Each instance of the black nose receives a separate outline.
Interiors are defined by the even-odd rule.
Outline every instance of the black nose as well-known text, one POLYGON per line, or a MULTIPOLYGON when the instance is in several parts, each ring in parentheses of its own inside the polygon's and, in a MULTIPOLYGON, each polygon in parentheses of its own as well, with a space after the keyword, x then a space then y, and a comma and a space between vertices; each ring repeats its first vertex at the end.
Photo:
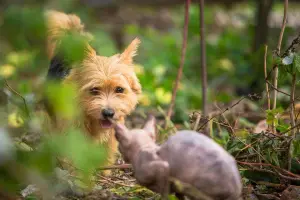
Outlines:
POLYGON ((103 117, 106 118, 112 118, 113 117, 115 113, 113 109, 107 108, 108 109, 103 109, 102 112, 103 117))

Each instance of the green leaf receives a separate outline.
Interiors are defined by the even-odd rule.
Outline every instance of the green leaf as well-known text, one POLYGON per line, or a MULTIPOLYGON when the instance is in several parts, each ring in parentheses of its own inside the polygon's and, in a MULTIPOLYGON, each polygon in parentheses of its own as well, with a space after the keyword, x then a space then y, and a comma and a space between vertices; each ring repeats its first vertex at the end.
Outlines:
POLYGON ((54 113, 63 118, 68 119, 74 119, 79 113, 79 112, 76 101, 76 95, 77 93, 75 85, 71 84, 63 84, 51 82, 49 82, 46 86, 45 91, 45 95, 47 99, 47 103, 50 107, 54 113))
POLYGON ((61 43, 57 51, 61 54, 63 54, 64 59, 72 65, 72 64, 80 62, 85 58, 86 46, 89 39, 88 37, 81 35, 78 33, 66 33, 61 39, 61 43))
POLYGON ((293 156, 295 157, 299 157, 300 155, 300 138, 298 135, 293 142, 293 156))
POLYGON ((87 177, 106 160, 106 152, 107 146, 101 145, 96 144, 83 133, 78 130, 70 129, 67 133, 59 138, 53 138, 50 144, 52 148, 57 150, 59 155, 65 157, 71 161, 74 165, 74 167, 80 169, 80 171, 85 178, 89 178, 87 177))
POLYGON ((299 73, 300 71, 300 56, 296 54, 295 54, 293 62, 293 66, 299 73))
POLYGON ((266 122, 267 120, 268 125, 272 125, 274 123, 276 127, 278 124, 278 115, 282 113, 284 111, 281 107, 273 110, 266 110, 267 117, 266 122))

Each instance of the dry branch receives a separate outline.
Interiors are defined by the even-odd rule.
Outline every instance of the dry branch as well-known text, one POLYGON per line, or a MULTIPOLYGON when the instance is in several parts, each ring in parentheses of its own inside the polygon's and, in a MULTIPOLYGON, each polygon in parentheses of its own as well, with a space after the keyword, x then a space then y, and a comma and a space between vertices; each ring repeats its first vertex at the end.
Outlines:
MULTIPOLYGON (((280 34, 276 51, 277 54, 280 55, 281 45, 286 24, 287 20, 287 14, 288 4, 288 0, 285 0, 284 9, 284 15, 281 30, 280 34)), ((277 95, 277 90, 276 90, 278 86, 278 65, 275 69, 274 78, 274 87, 275 89, 273 95, 273 109, 276 109, 277 95)), ((275 132, 275 126, 273 123, 273 132, 275 132)))
POLYGON ((210 118, 203 124, 202 125, 198 130, 200 130, 208 123, 215 118, 222 115, 227 111, 239 104, 240 102, 246 98, 245 96, 243 97, 235 103, 229 107, 228 107, 220 113, 217 113, 219 114, 213 116, 210 118))
POLYGON ((5 80, 5 84, 9 90, 21 98, 23 102, 25 110, 27 116, 30 117, 30 113, 27 105, 26 100, 22 95, 15 90, 8 84, 7 80, 5 80))
MULTIPOLYGON (((206 55, 205 37, 205 33, 204 14, 204 0, 199 0, 199 4, 200 30, 200 39, 201 59, 201 70, 202 90, 202 110, 204 119, 206 119, 208 114, 207 107, 207 74, 206 55)), ((209 132, 207 124, 204 128, 204 133, 209 136, 209 132)))
MULTIPOLYGON (((290 100, 290 113, 291 127, 294 127, 296 125, 295 118, 295 102, 294 104, 295 99, 295 95, 296 79, 296 73, 294 73, 292 79, 291 93, 290 100)), ((294 138, 295 140, 296 134, 296 129, 294 128, 295 129, 291 129, 291 134, 292 138, 289 145, 288 154, 288 167, 287 165, 289 172, 291 169, 292 157, 293 153, 292 149, 293 143, 294 138)))
POLYGON ((182 75, 185 58, 187 42, 188 31, 189 15, 189 9, 191 0, 186 0, 185 7, 185 18, 184 22, 183 39, 181 51, 180 65, 178 70, 177 75, 173 89, 172 93, 172 97, 171 101, 167 114, 167 121, 170 119, 173 111, 173 108, 175 104, 176 96, 180 80, 182 75))
MULTIPOLYGON (((265 49, 264 60, 264 70, 265 78, 267 81, 267 53, 268 47, 269 46, 265 45, 265 49)), ((268 84, 266 81, 266 87, 267 101, 268 109, 269 111, 271 107, 270 106, 271 102, 270 101, 270 96, 268 84)))

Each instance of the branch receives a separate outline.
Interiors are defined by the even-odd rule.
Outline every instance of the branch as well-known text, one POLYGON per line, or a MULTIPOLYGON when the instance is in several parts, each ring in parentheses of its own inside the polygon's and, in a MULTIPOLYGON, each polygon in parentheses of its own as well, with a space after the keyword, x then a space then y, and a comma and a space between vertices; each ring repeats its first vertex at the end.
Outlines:
POLYGON ((183 37, 183 41, 181 50, 181 54, 180 65, 178 70, 176 79, 175 84, 173 88, 171 101, 170 106, 167 113, 167 119, 168 121, 171 117, 173 110, 174 104, 175 106, 176 95, 178 88, 179 82, 181 78, 182 75, 185 58, 187 42, 188 31, 189 15, 189 9, 191 0, 186 0, 185 9, 185 17, 184 24, 183 37))
MULTIPOLYGON (((280 93, 284 94, 290 97, 291 97, 291 95, 285 92, 280 90, 277 88, 275 88, 275 86, 267 80, 266 81, 271 87, 273 89, 279 92, 280 93)), ((300 101, 300 98, 299 97, 295 97, 295 99, 300 101)))
POLYGON ((132 165, 130 164, 122 164, 120 165, 115 165, 103 167, 98 168, 97 170, 103 170, 118 169, 131 169, 132 167, 132 165))
POLYGON ((24 106, 25 110, 27 116, 30 117, 30 113, 28 108, 27 106, 26 99, 19 93, 10 86, 9 85, 7 81, 8 80, 5 80, 5 84, 9 90, 21 98, 23 101, 24 106))
POLYGON ((289 132, 294 129, 300 126, 300 123, 296 124, 295 126, 291 127, 282 133, 280 134, 282 135, 289 132))
MULTIPOLYGON (((284 15, 281 30, 278 42, 277 48, 276 50, 278 55, 280 55, 281 43, 282 43, 283 35, 284 33, 287 20, 287 14, 288 4, 288 0, 285 0, 284 9, 284 15)), ((278 86, 278 67, 275 68, 274 81, 274 87, 276 88, 273 94, 273 109, 276 109, 277 94, 277 90, 276 90, 278 86)), ((275 133, 275 126, 273 123, 273 130, 275 133)))
POLYGON ((205 125, 215 118, 222 115, 227 111, 239 104, 240 102, 246 98, 245 96, 243 97, 238 101, 234 104, 232 106, 228 107, 220 113, 216 115, 215 115, 210 118, 204 123, 202 125, 198 130, 202 129, 205 125))
POLYGON ((171 177, 170 176, 169 181, 173 183, 175 188, 180 192, 181 192, 194 199, 201 200, 212 200, 214 199, 210 197, 199 190, 193 186, 189 184, 185 183, 182 182, 177 179, 171 177))
MULTIPOLYGON (((265 45, 265 49, 264 60, 264 68, 265 80, 267 80, 267 53, 268 47, 269 46, 265 45)), ((268 84, 266 81, 266 88, 267 100, 268 110, 270 110, 270 103, 271 105, 270 100, 270 96, 268 84)))
POLYGON ((275 166, 271 164, 263 163, 252 163, 240 161, 237 160, 237 163, 250 166, 252 167, 255 166, 264 166, 271 167, 278 170, 283 172, 287 174, 288 175, 293 176, 291 177, 289 178, 295 178, 300 180, 300 176, 298 175, 283 169, 279 167, 275 166))
POLYGON ((283 58, 289 55, 290 52, 295 52, 297 47, 300 43, 300 33, 292 42, 291 44, 280 57, 283 58))
MULTIPOLYGON (((204 119, 206 119, 208 113, 207 108, 207 74, 206 55, 205 36, 204 14, 204 0, 199 0, 199 5, 200 29, 200 38, 201 58, 201 69, 202 89, 202 107, 204 119)), ((204 134, 209 135, 208 126, 205 126, 204 130, 204 134)))
MULTIPOLYGON (((296 78, 296 74, 295 72, 292 76, 292 80, 291 93, 290 102, 291 106, 290 109, 290 113, 291 127, 295 127, 296 122, 295 121, 295 105, 294 100, 295 102, 295 96, 296 78)), ((290 172, 291 169, 292 160, 293 152, 293 140, 295 139, 296 135, 296 131, 295 129, 291 129, 291 132, 292 138, 289 144, 288 153, 288 165, 287 167, 290 172)))

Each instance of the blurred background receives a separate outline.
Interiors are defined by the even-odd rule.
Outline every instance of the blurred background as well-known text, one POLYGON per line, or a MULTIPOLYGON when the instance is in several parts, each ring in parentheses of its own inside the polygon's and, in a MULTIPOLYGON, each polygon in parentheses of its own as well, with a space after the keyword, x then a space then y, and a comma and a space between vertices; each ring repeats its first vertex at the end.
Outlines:
MULTIPOLYGON (((163 109, 170 103, 172 85, 179 67, 184 15, 184 0, 126 0, 58 0, 42 1, 0 0, 0 25, 4 25, 1 32, 6 34, 0 42, 0 74, 1 78, 7 78, 17 91, 23 95, 33 97, 33 92, 39 81, 43 80, 49 64, 36 59, 37 50, 42 48, 44 43, 39 43, 42 32, 35 35, 29 34, 30 29, 39 29, 33 25, 42 26, 41 19, 41 12, 46 9, 52 9, 74 13, 80 16, 88 31, 94 35, 93 45, 100 55, 109 56, 122 51, 134 37, 139 37, 142 41, 136 60, 136 68, 144 90, 139 108, 146 109, 156 108, 160 105, 163 109), (15 19, 14 14, 22 16, 22 22, 15 19)), ((205 13, 205 18, 209 96, 209 102, 219 102, 228 103, 238 96, 256 93, 261 96, 264 88, 263 60, 264 44, 269 46, 268 62, 269 70, 272 59, 272 50, 276 49, 283 15, 283 1, 275 0, 250 0, 246 1, 238 0, 212 0, 206 2, 205 13)), ((201 108, 201 84, 199 20, 199 7, 197 1, 192 1, 187 46, 186 60, 176 102, 175 121, 180 122, 187 120, 190 112, 201 108)), ((290 2, 287 25, 283 40, 282 49, 284 50, 291 41, 298 33, 300 24, 299 19, 300 1, 294 0, 290 2)), ((285 81, 283 77, 279 85, 283 90, 285 81)))
MULTIPOLYGON (((135 61, 136 72, 143 88, 143 93, 140 97, 140 103, 135 111, 138 117, 126 120, 133 126, 142 124, 146 114, 153 113, 162 118, 170 103, 173 83, 176 77, 180 61, 184 16, 184 0, 0 0, 0 127, 8 128, 9 134, 14 136, 13 141, 17 148, 17 160, 26 170, 11 161, 5 164, 8 168, 0 168, 0 176, 5 178, 0 180, 0 199, 2 199, 2 187, 11 186, 20 181, 22 190, 29 184, 16 179, 30 167, 44 173, 53 172, 54 166, 53 156, 59 154, 75 160, 75 165, 86 172, 98 167, 98 161, 105 157, 103 151, 90 146, 76 130, 71 131, 73 135, 57 139, 49 140, 37 151, 41 136, 44 131, 40 124, 39 117, 29 117, 34 111, 39 110, 39 102, 45 93, 50 97, 57 110, 66 116, 72 116, 77 108, 72 105, 71 91, 60 88, 45 91, 43 86, 47 73, 49 62, 45 55, 45 34, 44 11, 51 9, 79 15, 87 30, 95 37, 91 43, 99 55, 108 56, 121 52, 136 37, 140 37, 141 43, 135 61)), ((265 113, 266 106, 264 72, 264 45, 268 45, 267 65, 270 72, 274 63, 273 53, 277 45, 283 17, 283 0, 210 0, 205 2, 204 15, 207 59, 209 112, 220 111, 250 93, 254 99, 249 98, 246 107, 240 107, 228 123, 225 116, 222 123, 216 120, 213 132, 219 136, 226 135, 227 138, 219 142, 226 146, 230 139, 228 135, 249 135, 249 144, 253 142, 252 130, 260 120, 267 118, 269 124, 276 120, 278 130, 286 133, 290 126, 286 122, 278 124, 277 111, 265 113)), ((200 46, 199 9, 198 1, 192 0, 189 15, 187 50, 182 79, 179 85, 174 113, 172 120, 178 128, 190 127, 190 115, 195 111, 201 111, 202 105, 200 46)), ((290 0, 286 27, 282 42, 282 53, 286 50, 294 38, 298 37, 300 26, 300 0, 290 0)), ((0 128, 0 166, 12 157, 13 149, 6 130, 0 128)), ((284 163, 287 157, 271 153, 275 148, 273 144, 265 143, 270 147, 256 147, 266 151, 268 162, 278 165, 281 157, 284 163)), ((279 74, 279 90, 290 93, 291 76, 283 69, 279 74)), ((253 153, 246 140, 240 140, 236 143, 228 144, 227 149, 240 155, 240 148, 253 153)), ((288 108, 290 100, 288 96, 278 93, 278 108, 284 110, 288 108)), ((67 47, 73 56, 77 56, 75 49, 80 46, 71 40, 67 47)), ((30 172, 31 181, 45 186, 44 182, 35 174, 30 172)), ((257 134, 266 129, 257 129, 257 134)), ((122 192, 114 188, 114 192, 122 192)), ((265 120, 261 126, 266 126, 265 120)), ((47 190, 42 193, 47 196, 47 190)), ((126 189, 127 194, 132 191, 126 189)), ((300 145, 298 145, 298 156, 300 145)))

